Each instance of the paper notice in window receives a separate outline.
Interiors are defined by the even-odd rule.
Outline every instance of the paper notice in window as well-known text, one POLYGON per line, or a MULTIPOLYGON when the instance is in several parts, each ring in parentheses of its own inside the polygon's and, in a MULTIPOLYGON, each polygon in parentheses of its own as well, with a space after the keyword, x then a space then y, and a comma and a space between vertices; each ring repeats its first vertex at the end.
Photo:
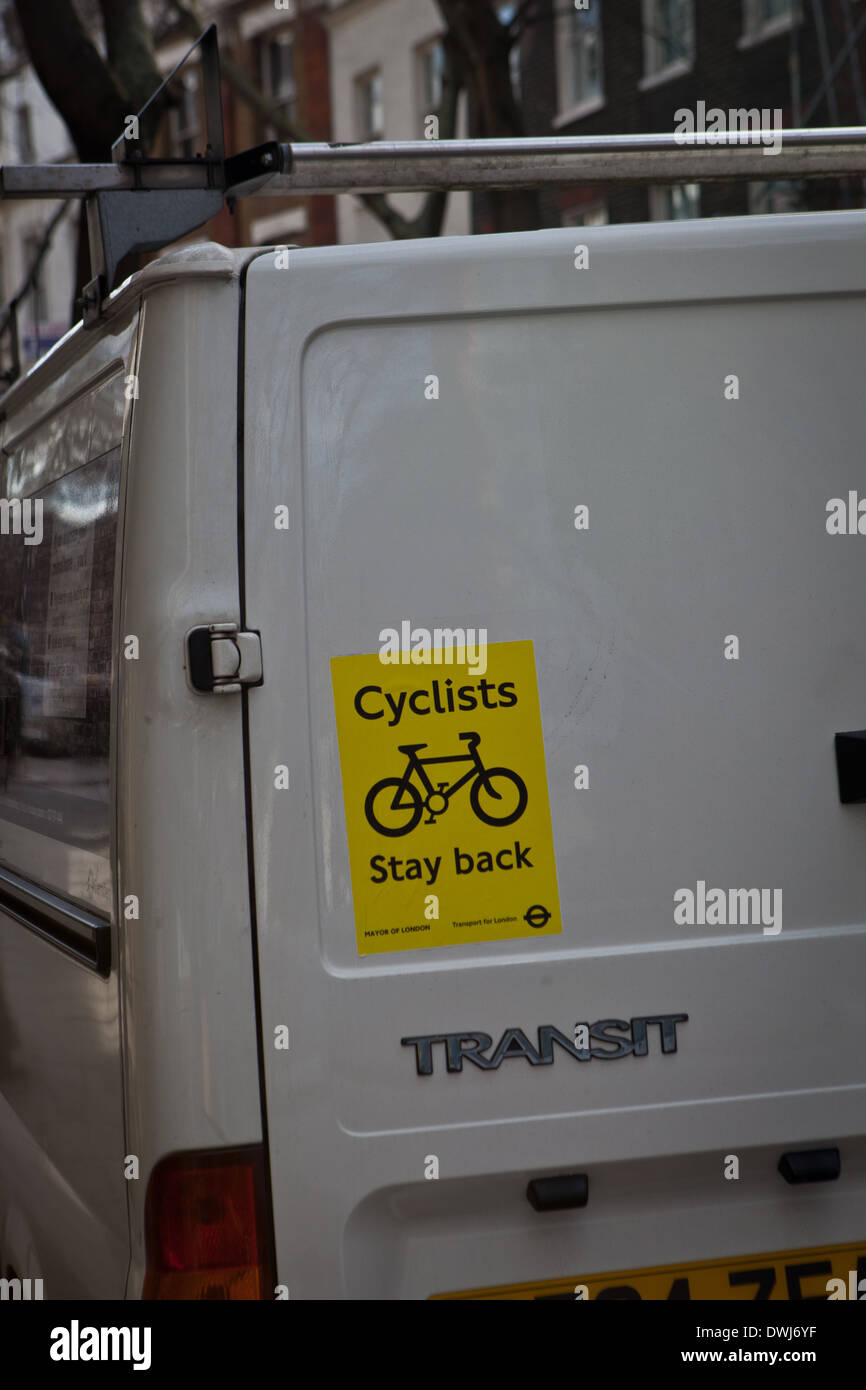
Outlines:
POLYGON ((45 683, 43 695, 43 712, 44 716, 82 719, 86 717, 87 686, 94 537, 94 524, 71 528, 63 525, 55 515, 51 529, 51 550, 45 659, 45 683))

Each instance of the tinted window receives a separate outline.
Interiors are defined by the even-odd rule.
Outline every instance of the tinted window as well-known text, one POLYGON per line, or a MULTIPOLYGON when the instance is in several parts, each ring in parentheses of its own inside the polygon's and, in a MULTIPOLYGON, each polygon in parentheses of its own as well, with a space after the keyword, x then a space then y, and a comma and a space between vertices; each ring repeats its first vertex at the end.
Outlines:
POLYGON ((108 912, 111 905, 109 838, 109 756, 112 619, 120 450, 115 448, 50 482, 22 502, 20 511, 7 507, 0 530, 0 863, 54 891, 108 912))

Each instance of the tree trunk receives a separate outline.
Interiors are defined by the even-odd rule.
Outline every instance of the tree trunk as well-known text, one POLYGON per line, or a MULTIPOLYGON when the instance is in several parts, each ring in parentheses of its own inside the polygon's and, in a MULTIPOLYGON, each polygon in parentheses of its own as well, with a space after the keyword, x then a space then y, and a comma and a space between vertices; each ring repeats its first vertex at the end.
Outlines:
MULTIPOLYGON (((481 138, 516 138, 525 134, 522 114, 513 91, 509 61, 512 39, 508 29, 501 23, 490 0, 436 0, 444 21, 461 52, 471 114, 474 124, 473 134, 481 138)), ((491 214, 494 231, 503 232, 538 228, 541 224, 541 207, 538 189, 515 189, 487 193, 484 198, 491 214)))
MULTIPOLYGON (((156 62, 149 28, 141 8, 140 0, 99 0, 107 49, 108 65, 115 80, 128 102, 127 114, 133 114, 141 109, 161 84, 162 76, 156 62)), ((122 133, 118 130, 114 138, 122 133)))
POLYGON ((37 5, 31 0, 15 0, 16 15, 31 61, 44 89, 66 125, 80 160, 84 162, 105 162, 109 160, 111 143, 123 132, 124 118, 130 111, 130 104, 78 17, 70 0, 41 0, 37 5))

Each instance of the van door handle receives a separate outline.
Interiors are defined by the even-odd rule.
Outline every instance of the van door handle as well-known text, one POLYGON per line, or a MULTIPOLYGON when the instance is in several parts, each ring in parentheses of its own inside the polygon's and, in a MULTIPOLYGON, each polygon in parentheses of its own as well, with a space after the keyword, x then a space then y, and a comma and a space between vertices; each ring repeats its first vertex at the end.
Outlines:
POLYGON ((244 687, 261 685, 263 680, 261 641, 259 632, 240 630, 237 624, 228 622, 197 626, 186 634, 186 670, 189 686, 198 693, 226 694, 239 692, 244 687))

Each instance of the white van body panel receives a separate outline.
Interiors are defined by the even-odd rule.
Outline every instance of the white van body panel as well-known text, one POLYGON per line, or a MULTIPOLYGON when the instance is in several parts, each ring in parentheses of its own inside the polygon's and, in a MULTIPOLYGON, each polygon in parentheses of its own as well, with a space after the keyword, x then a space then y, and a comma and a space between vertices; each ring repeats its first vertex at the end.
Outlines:
POLYGON ((862 977, 866 960, 866 809, 839 805, 833 734, 865 724, 866 647, 857 637, 866 561, 859 539, 827 535, 826 504, 852 487, 863 433, 862 349, 866 298, 866 215, 855 213, 602 228, 290 252, 288 269, 265 253, 247 271, 244 426, 246 625, 262 631, 265 685, 249 694, 252 807, 264 1038, 288 1024, 291 1050, 264 1049, 279 1278, 296 1298, 423 1299, 436 1292, 858 1240, 866 1224, 862 977), (358 956, 329 660, 378 649, 380 629, 412 625, 487 628, 489 642, 534 642, 564 930, 560 937, 358 956), (674 1054, 538 1067, 517 1056, 493 1071, 464 1070, 420 1077, 402 1037, 520 1026, 533 1039, 538 1025, 685 1012, 674 1054), (706 885, 783 890, 783 928, 676 926, 674 892, 706 885), (834 1144, 843 1146, 842 1181, 792 1189, 775 1172, 781 1152, 834 1144), (529 1178, 575 1171, 590 1175, 586 1210, 538 1215, 525 1200, 529 1178), (275 790, 275 765, 289 765, 290 790, 275 790), (589 766, 590 789, 574 790, 575 765, 589 766), (741 1158, 737 1183, 722 1176, 728 1154, 741 1158), (575 268, 576 236, 589 248, 589 268, 575 268), (290 530, 274 528, 276 506, 290 506, 290 530), (576 506, 589 506, 589 530, 574 529, 576 506), (739 636, 739 661, 723 656, 729 635, 739 636), (724 397, 729 374, 739 376, 739 400, 724 397), (429 375, 439 377, 439 400, 424 399, 429 375), (424 1180, 429 1156, 438 1157, 439 1181, 424 1180))
POLYGON ((239 308, 238 273, 231 264, 227 273, 187 278, 179 285, 156 288, 146 297, 131 440, 120 630, 139 637, 141 659, 123 663, 119 829, 121 895, 138 895, 140 919, 125 924, 121 962, 128 1086, 127 1151, 140 1157, 141 1182, 130 1184, 130 1219, 133 1243, 129 1296, 139 1297, 144 1274, 143 1213, 146 1182, 155 1162, 167 1153, 260 1142, 262 1134, 244 801, 242 706, 239 699, 194 695, 186 681, 185 635, 196 624, 238 620, 236 397, 239 308))
MULTIPOLYGON (((129 1260, 127 1193, 123 1175, 124 1135, 118 975, 104 978, 20 925, 0 907, 0 1252, 4 1276, 10 1267, 21 1278, 42 1278, 45 1297, 118 1298, 123 1296, 129 1260)), ((138 315, 129 311, 79 345, 86 349, 54 374, 44 368, 38 392, 24 380, 3 425, 4 496, 28 496, 80 464, 90 451, 97 455, 121 441, 125 409, 123 381, 133 359, 138 315)), ((74 853, 65 859, 45 836, 45 864, 61 877, 57 886, 80 898, 82 884, 74 853)), ((113 888, 115 853, 111 850, 111 872, 92 902, 110 924, 112 957, 117 951, 117 914, 113 888)), ((21 831, 5 820, 0 827, 0 857, 14 869, 21 831)))

